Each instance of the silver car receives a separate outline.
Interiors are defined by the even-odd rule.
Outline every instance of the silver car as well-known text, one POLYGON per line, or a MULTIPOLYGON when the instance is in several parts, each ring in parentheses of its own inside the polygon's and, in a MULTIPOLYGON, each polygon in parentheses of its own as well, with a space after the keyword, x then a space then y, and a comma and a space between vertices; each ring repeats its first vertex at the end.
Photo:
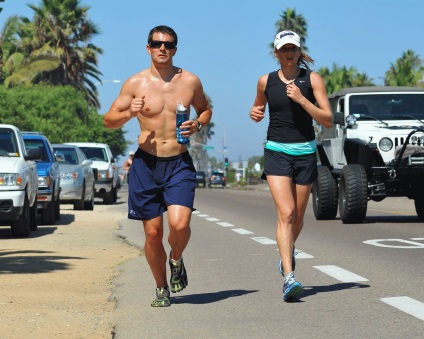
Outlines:
POLYGON ((60 201, 64 203, 73 203, 75 210, 94 210, 95 179, 92 168, 91 169, 92 160, 86 158, 85 154, 80 150, 78 146, 61 144, 53 144, 52 146, 54 150, 55 156, 59 164, 61 178, 60 183, 61 190, 60 195, 60 201))

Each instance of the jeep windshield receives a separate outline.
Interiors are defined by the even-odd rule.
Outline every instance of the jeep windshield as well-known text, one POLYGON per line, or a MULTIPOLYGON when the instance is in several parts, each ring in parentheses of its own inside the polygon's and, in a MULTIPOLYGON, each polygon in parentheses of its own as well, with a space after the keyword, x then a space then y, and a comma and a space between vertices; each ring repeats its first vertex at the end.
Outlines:
POLYGON ((419 124, 424 124, 424 93, 415 93, 407 94, 403 93, 399 94, 391 93, 373 93, 371 94, 351 95, 349 99, 349 113, 354 115, 359 120, 368 120, 372 119, 380 121, 395 120, 412 120, 419 124))
POLYGON ((16 157, 19 156, 18 151, 17 142, 13 130, 6 128, 0 128, 0 156, 8 157, 12 157, 12 156, 16 157))

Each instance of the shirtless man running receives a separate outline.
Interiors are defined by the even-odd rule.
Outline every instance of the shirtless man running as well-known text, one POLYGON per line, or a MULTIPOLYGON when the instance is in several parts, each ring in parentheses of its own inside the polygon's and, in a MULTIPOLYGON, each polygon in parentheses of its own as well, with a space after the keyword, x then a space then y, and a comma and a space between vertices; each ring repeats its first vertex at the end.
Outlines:
POLYGON ((163 212, 168 211, 169 243, 171 248, 169 263, 171 271, 170 286, 172 292, 178 292, 184 289, 188 283, 187 276, 182 257, 183 252, 187 245, 191 234, 190 223, 196 184, 195 169, 186 144, 178 144, 176 134, 176 115, 177 101, 181 100, 185 107, 196 109, 197 120, 190 119, 183 123, 181 135, 186 138, 194 134, 210 122, 212 111, 205 96, 201 82, 197 76, 173 65, 173 58, 177 51, 177 36, 172 28, 165 26, 157 26, 150 31, 146 48, 151 57, 151 66, 129 78, 123 85, 119 95, 103 118, 106 128, 119 128, 134 117, 138 120, 141 130, 138 140, 139 147, 134 157, 129 184, 128 215, 130 219, 142 220, 145 233, 145 255, 156 283, 156 299, 152 302, 151 307, 162 307, 170 305, 170 294, 166 276, 166 266, 167 256, 163 244, 163 212))

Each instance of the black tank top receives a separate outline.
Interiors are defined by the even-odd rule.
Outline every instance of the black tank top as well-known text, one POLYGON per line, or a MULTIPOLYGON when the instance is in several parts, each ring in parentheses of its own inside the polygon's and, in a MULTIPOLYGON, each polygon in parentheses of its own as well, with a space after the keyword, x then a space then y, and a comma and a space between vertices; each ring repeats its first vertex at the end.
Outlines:
MULTIPOLYGON (((312 123, 312 117, 297 103, 287 97, 286 88, 286 84, 282 81, 278 75, 278 71, 274 71, 269 74, 265 90, 265 94, 269 107, 270 120, 267 135, 267 139, 272 141, 284 143, 293 143, 308 142, 315 139, 315 135, 312 123)), ((303 68, 302 67, 299 74, 295 81, 295 83, 305 97, 314 104, 316 103, 311 84, 310 77, 311 71, 303 68)))

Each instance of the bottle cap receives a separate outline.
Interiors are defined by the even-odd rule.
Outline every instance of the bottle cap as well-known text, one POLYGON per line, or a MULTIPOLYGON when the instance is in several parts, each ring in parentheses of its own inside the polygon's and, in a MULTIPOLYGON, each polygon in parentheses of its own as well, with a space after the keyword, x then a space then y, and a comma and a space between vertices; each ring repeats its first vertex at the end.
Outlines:
POLYGON ((181 111, 185 111, 186 109, 183 104, 181 100, 177 100, 177 110, 181 111))

